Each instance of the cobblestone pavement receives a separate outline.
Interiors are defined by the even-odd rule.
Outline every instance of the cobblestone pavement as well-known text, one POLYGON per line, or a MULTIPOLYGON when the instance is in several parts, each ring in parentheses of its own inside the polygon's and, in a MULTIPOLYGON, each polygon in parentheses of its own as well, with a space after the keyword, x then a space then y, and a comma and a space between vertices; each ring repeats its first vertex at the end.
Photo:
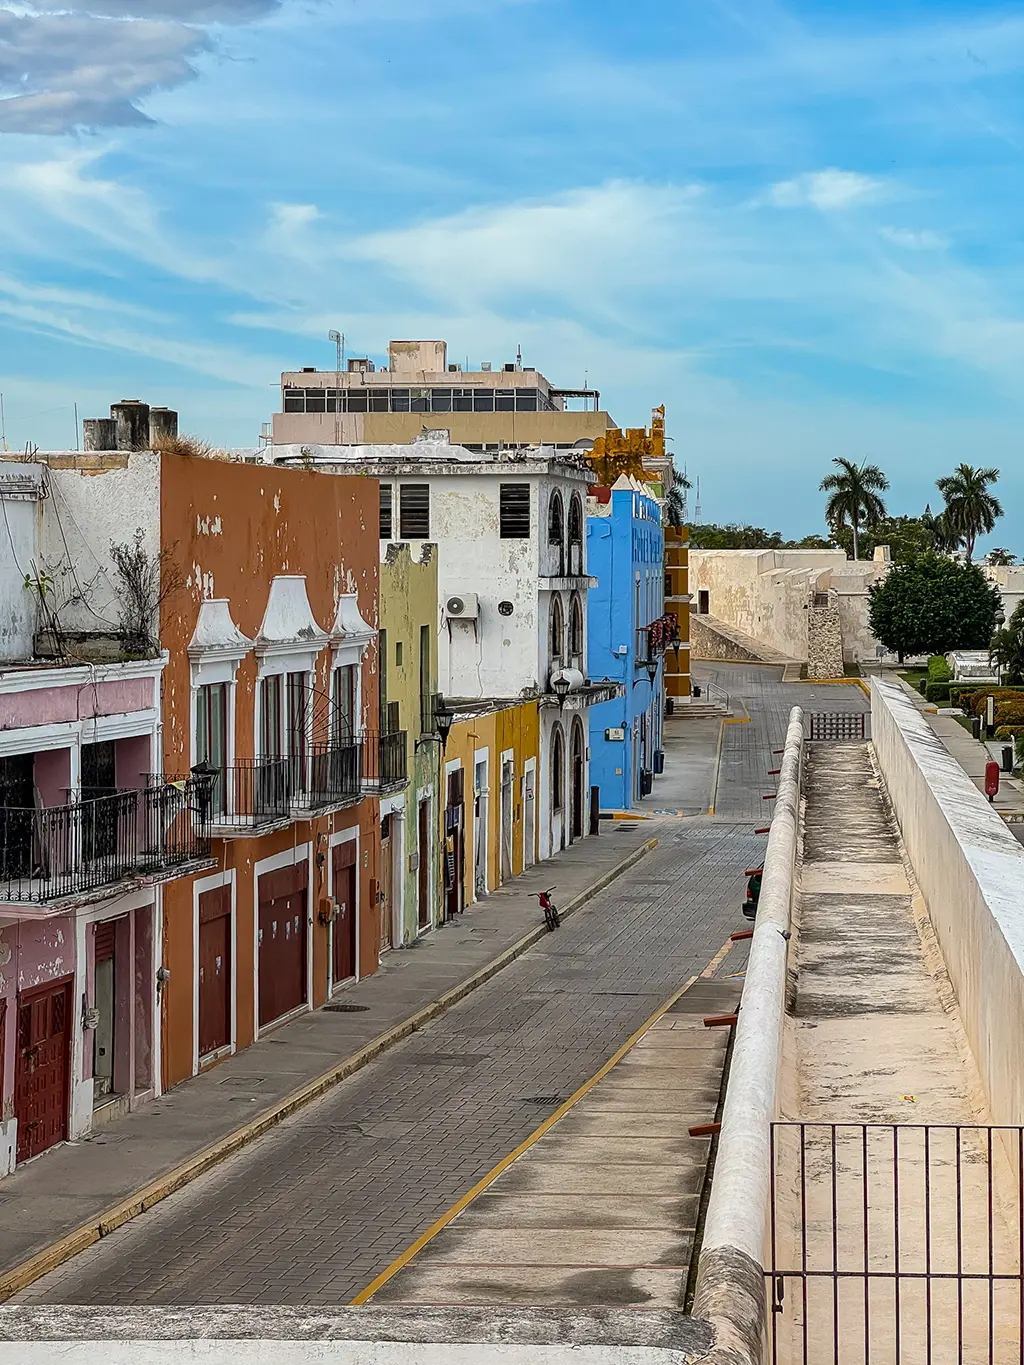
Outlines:
POLYGON ((761 797, 771 747, 780 747, 788 710, 810 689, 778 683, 775 670, 720 670, 722 685, 744 697, 755 721, 725 729, 746 732, 742 759, 722 771, 717 816, 644 822, 661 841, 657 849, 548 938, 445 1015, 203 1178, 113 1234, 17 1296, 20 1302, 107 1304, 306 1304, 330 1306, 346 1303, 600 1066, 667 996, 706 966, 731 931, 741 926, 742 869, 764 852, 748 814, 764 819, 761 797))

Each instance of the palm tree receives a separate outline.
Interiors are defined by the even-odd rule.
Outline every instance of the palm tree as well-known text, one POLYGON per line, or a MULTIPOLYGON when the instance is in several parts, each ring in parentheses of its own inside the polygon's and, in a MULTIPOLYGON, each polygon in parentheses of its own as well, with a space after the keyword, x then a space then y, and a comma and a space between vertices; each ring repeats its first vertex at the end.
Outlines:
POLYGON ((999 547, 995 547, 988 552, 984 558, 984 562, 991 566, 1012 566, 1016 560, 1016 555, 1004 548, 999 547))
POLYGON ((665 524, 669 526, 683 526, 686 517, 685 494, 692 486, 685 473, 679 473, 673 465, 665 493, 664 506, 664 516, 665 524))
POLYGON ((886 507, 879 494, 889 488, 888 480, 877 466, 863 463, 859 466, 845 458, 839 457, 832 460, 838 471, 821 480, 820 490, 830 494, 825 511, 826 521, 833 532, 848 524, 852 527, 854 560, 858 560, 858 538, 860 529, 872 526, 886 516, 886 507))
POLYGON ((976 468, 961 462, 951 475, 940 478, 936 485, 945 500, 946 506, 943 516, 949 527, 966 549, 968 562, 972 560, 976 540, 979 535, 991 532, 996 519, 1003 515, 1001 504, 987 488, 998 480, 999 470, 994 468, 976 468))

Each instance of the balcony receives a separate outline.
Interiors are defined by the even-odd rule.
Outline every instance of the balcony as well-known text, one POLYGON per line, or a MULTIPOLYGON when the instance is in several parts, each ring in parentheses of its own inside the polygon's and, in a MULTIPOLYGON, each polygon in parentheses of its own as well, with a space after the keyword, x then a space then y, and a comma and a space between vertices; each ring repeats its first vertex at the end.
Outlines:
POLYGON ((0 807, 0 902, 37 906, 101 899, 128 884, 169 880, 197 869, 210 860, 210 834, 203 810, 204 787, 200 780, 189 778, 180 780, 158 779, 145 788, 117 791, 49 808, 0 807))
POLYGON ((637 628, 635 667, 641 668, 660 659, 667 649, 671 649, 680 643, 678 620, 674 614, 668 613, 644 626, 637 628))
POLYGON ((216 837, 238 837, 284 827, 295 819, 305 819, 358 802, 362 798, 360 744, 328 743, 313 745, 306 756, 295 755, 243 760, 219 769, 198 767, 192 771, 207 784, 205 796, 211 830, 216 837))
POLYGON ((408 784, 407 735, 406 730, 395 730, 388 733, 368 733, 363 736, 362 770, 362 790, 369 794, 382 795, 398 791, 408 784))

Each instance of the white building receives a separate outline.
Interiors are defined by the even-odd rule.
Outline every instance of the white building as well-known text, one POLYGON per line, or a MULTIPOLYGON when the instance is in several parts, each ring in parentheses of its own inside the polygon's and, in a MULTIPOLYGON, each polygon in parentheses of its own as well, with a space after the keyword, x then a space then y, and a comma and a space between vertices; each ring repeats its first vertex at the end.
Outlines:
POLYGON ((266 453, 278 463, 310 464, 339 473, 361 472, 380 480, 380 539, 438 544, 438 634, 439 684, 446 697, 464 700, 538 698, 541 715, 539 857, 546 857, 587 832, 584 796, 589 795, 588 707, 620 694, 619 683, 589 681, 587 673, 587 593, 593 582, 586 572, 585 501, 591 473, 577 458, 544 448, 512 454, 475 454, 432 433, 411 445, 273 447, 266 453), (562 801, 551 802, 553 782, 565 784, 562 801))

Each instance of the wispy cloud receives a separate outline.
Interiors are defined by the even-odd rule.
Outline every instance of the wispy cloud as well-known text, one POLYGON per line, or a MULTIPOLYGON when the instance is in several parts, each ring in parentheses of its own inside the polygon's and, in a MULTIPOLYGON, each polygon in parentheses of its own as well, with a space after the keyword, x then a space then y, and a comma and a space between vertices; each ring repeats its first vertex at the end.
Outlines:
POLYGON ((852 205, 877 200, 885 193, 886 187, 882 181, 857 172, 829 168, 821 171, 805 173, 793 178, 778 182, 771 187, 767 196, 767 201, 777 208, 792 208, 811 207, 826 212, 846 209, 852 205))
POLYGON ((946 249, 950 244, 949 238, 937 232, 927 229, 914 230, 883 225, 879 230, 881 236, 894 245, 916 251, 940 251, 946 249))

